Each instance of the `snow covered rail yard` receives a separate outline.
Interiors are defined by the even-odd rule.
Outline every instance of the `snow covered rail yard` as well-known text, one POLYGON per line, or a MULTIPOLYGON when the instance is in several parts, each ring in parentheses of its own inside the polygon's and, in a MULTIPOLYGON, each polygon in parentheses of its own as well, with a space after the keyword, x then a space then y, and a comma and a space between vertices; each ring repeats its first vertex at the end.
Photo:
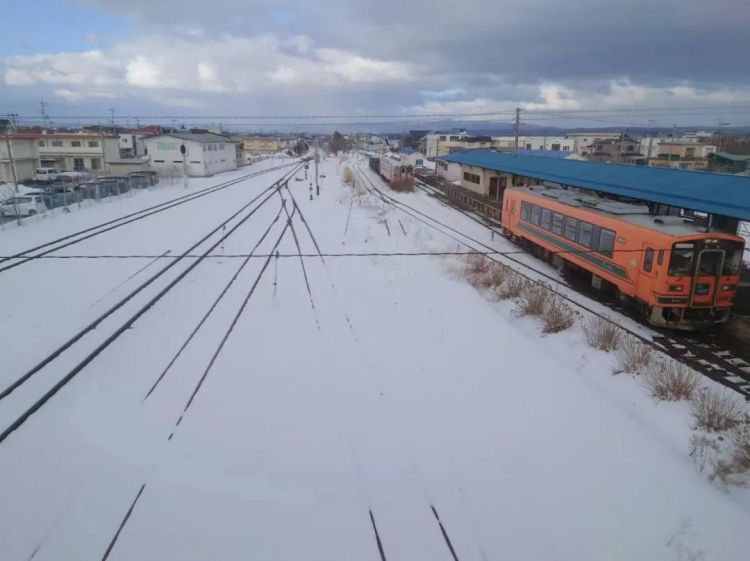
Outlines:
POLYGON ((0 339, 15 345, 0 373, 3 388, 38 362, 40 349, 56 348, 130 293, 148 269, 180 255, 180 263, 0 401, 3 428, 124 324, 129 326, 70 382, 0 444, 0 490, 6 508, 0 510, 0 558, 16 560, 94 559, 376 561, 485 561, 492 559, 583 561, 675 560, 744 561, 747 552, 750 496, 711 484, 688 457, 689 412, 685 403, 654 402, 629 375, 613 376, 614 356, 584 346, 579 327, 542 337, 535 319, 516 315, 509 302, 491 302, 449 269, 458 257, 505 250, 483 225, 420 193, 400 194, 344 184, 345 164, 329 157, 321 163, 320 197, 308 198, 308 182, 288 181, 295 168, 247 179, 217 195, 87 240, 75 254, 62 250, 2 274, 12 297, 3 306, 0 339), (38 278, 55 279, 56 293, 39 289, 38 278), (164 289, 165 293, 136 321, 132 318, 164 289))
MULTIPOLYGON (((283 183, 304 164, 300 163, 271 185, 213 228, 192 245, 181 255, 169 259, 167 264, 80 330, 0 391, 0 400, 7 398, 47 367, 56 365, 55 361, 106 320, 125 306, 161 277, 183 261, 187 255, 210 240, 210 244, 197 259, 190 259, 188 265, 153 296, 138 307, 132 315, 126 317, 114 331, 90 351, 85 351, 80 361, 63 376, 57 380, 52 379, 52 386, 38 396, 39 390, 31 390, 28 404, 20 405, 26 396, 13 398, 10 409, 19 409, 20 413, 0 433, 0 444, 21 426, 51 398, 67 384, 105 349, 114 342, 165 295, 189 274, 209 255, 246 222, 281 189, 283 183), (211 240, 219 231, 223 232, 217 239, 211 240), (259 199, 259 203, 253 206, 259 199)), ((223 188, 248 178, 248 176, 222 184, 223 188)), ((98 230, 86 237, 102 233, 107 230, 98 230)), ((77 243, 87 238, 85 237, 67 243, 77 243)), ((16 264, 21 264, 35 258, 29 258, 16 264)), ((57 247, 47 251, 53 251, 61 249, 57 247)), ((112 228, 124 225, 118 223, 112 228)), ((161 207, 162 210, 171 207, 161 207)))
POLYGON ((285 168, 295 164, 285 164, 259 171, 255 171, 227 181, 198 190, 126 215, 84 229, 18 252, 12 255, 0 257, 0 273, 14 268, 35 259, 42 257, 69 246, 77 244, 85 240, 104 233, 192 201, 235 185, 247 179, 285 168))

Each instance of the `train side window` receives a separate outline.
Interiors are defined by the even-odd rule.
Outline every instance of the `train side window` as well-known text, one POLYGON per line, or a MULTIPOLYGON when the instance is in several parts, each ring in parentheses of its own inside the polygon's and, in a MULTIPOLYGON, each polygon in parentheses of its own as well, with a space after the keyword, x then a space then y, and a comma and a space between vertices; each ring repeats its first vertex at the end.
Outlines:
POLYGON ((537 205, 532 205, 531 214, 531 222, 536 225, 540 224, 541 211, 540 207, 536 206, 537 205))
POLYGON ((657 262, 659 266, 663 265, 664 257, 664 250, 659 250, 657 256, 657 262))
POLYGON ((570 217, 566 217, 565 228, 565 238, 575 242, 577 238, 578 220, 570 217))
POLYGON ((600 232, 600 236, 598 246, 598 251, 611 259, 613 256, 615 241, 615 232, 607 229, 602 228, 600 232))
POLYGON ((547 230, 551 230, 552 220, 552 212, 547 209, 542 209, 541 220, 541 227, 547 230))
POLYGON ((558 213, 554 213, 553 218, 552 229, 553 233, 558 235, 562 235, 564 224, 564 216, 558 213))
POLYGON ((582 221, 580 222, 580 226, 578 234, 578 243, 586 247, 591 247, 592 234, 593 230, 593 225, 582 221))
POLYGON ((521 219, 528 222, 530 220, 531 212, 531 205, 527 202, 523 201, 521 205, 521 219))
POLYGON ((654 250, 651 248, 646 248, 644 256, 643 267, 644 272, 651 272, 653 267, 654 255, 654 250))

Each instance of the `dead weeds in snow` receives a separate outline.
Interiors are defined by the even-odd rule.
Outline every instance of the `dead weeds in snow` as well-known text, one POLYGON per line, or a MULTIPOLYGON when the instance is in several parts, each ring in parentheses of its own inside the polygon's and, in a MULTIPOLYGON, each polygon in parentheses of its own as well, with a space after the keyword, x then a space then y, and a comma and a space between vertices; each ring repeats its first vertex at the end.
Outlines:
POLYGON ((618 361, 615 373, 629 372, 635 374, 645 373, 655 359, 656 355, 654 349, 643 343, 633 337, 623 337, 622 343, 618 351, 618 361))
POLYGON ((699 377, 687 366, 672 360, 655 361, 645 372, 643 379, 652 396, 659 400, 672 401, 688 400, 692 398, 698 385, 699 377))
POLYGON ((702 391, 696 392, 691 401, 691 411, 697 428, 709 431, 723 431, 735 428, 747 420, 741 403, 729 390, 716 388, 707 388, 702 391))
POLYGON ((542 318, 544 323, 544 333, 558 333, 571 327, 575 321, 575 313, 571 307, 558 298, 554 297, 550 299, 545 307, 542 318))
POLYGON ((520 305, 522 314, 541 317, 544 313, 551 296, 550 290, 545 285, 529 282, 525 284, 521 293, 521 300, 520 305))
POLYGON ((621 346, 623 337, 622 332, 615 324, 603 318, 595 316, 592 316, 584 323, 583 328, 586 341, 592 347, 608 352, 616 350, 621 346))

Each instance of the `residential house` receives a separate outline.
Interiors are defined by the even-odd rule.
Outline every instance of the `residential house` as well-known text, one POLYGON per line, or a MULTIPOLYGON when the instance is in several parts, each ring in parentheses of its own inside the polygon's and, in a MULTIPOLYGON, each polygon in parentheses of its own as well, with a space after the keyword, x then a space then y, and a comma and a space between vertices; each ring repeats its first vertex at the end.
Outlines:
POLYGON ((14 179, 14 172, 17 182, 35 178, 35 171, 39 164, 39 157, 35 135, 25 135, 20 133, 0 136, 0 183, 11 183, 14 179))
POLYGON ((202 133, 184 132, 179 131, 148 138, 145 140, 147 153, 150 159, 152 169, 156 170, 164 174, 182 175, 184 163, 187 167, 188 176, 201 177, 209 176, 225 171, 236 169, 238 165, 237 158, 238 142, 225 136, 207 132, 202 133), (185 146, 185 155, 181 151, 181 146, 185 146))
POLYGON ((110 135, 87 132, 72 132, 70 133, 42 133, 36 135, 39 158, 39 167, 49 167, 69 171, 84 171, 98 173, 109 171, 108 162, 120 160, 119 136, 110 135))
POLYGON ((743 173, 750 172, 750 155, 732 154, 725 152, 715 152, 708 155, 708 169, 714 172, 738 174, 743 173))
POLYGON ((460 164, 444 161, 439 158, 436 162, 437 175, 447 181, 460 184, 462 177, 462 170, 460 164))
POLYGON ((464 131, 460 132, 439 132, 431 133, 425 136, 425 153, 428 159, 432 159, 455 152, 479 149, 487 149, 491 148, 492 140, 489 136, 475 136, 464 131))
MULTIPOLYGON (((534 150, 553 151, 574 152, 576 147, 575 140, 563 137, 547 136, 519 136, 518 143, 519 150, 534 150)), ((491 147, 496 150, 502 152, 510 152, 514 150, 515 146, 515 136, 493 136, 491 147)))
POLYGON ((582 156, 587 156, 591 152, 593 143, 598 140, 618 140, 622 134, 618 132, 572 132, 566 134, 566 139, 573 140, 575 143, 575 151, 582 156))
POLYGON ((695 170, 705 170, 708 166, 708 155, 716 151, 716 146, 691 141, 681 140, 662 140, 659 144, 658 154, 656 158, 650 158, 647 165, 658 167, 666 167, 695 170))
POLYGON ((639 142, 628 136, 624 135, 617 139, 599 139, 594 141, 591 145, 591 149, 587 157, 590 161, 617 162, 632 161, 633 158, 640 156, 639 149, 639 142))

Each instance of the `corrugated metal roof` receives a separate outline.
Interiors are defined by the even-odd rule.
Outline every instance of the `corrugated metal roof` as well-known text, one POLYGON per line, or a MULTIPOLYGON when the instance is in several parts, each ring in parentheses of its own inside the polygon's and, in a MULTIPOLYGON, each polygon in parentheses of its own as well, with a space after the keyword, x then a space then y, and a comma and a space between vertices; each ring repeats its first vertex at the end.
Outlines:
POLYGON ((677 207, 732 217, 750 222, 750 177, 675 169, 618 164, 601 163, 523 156, 480 150, 441 157, 443 161, 452 162, 530 177, 546 181, 677 207))

